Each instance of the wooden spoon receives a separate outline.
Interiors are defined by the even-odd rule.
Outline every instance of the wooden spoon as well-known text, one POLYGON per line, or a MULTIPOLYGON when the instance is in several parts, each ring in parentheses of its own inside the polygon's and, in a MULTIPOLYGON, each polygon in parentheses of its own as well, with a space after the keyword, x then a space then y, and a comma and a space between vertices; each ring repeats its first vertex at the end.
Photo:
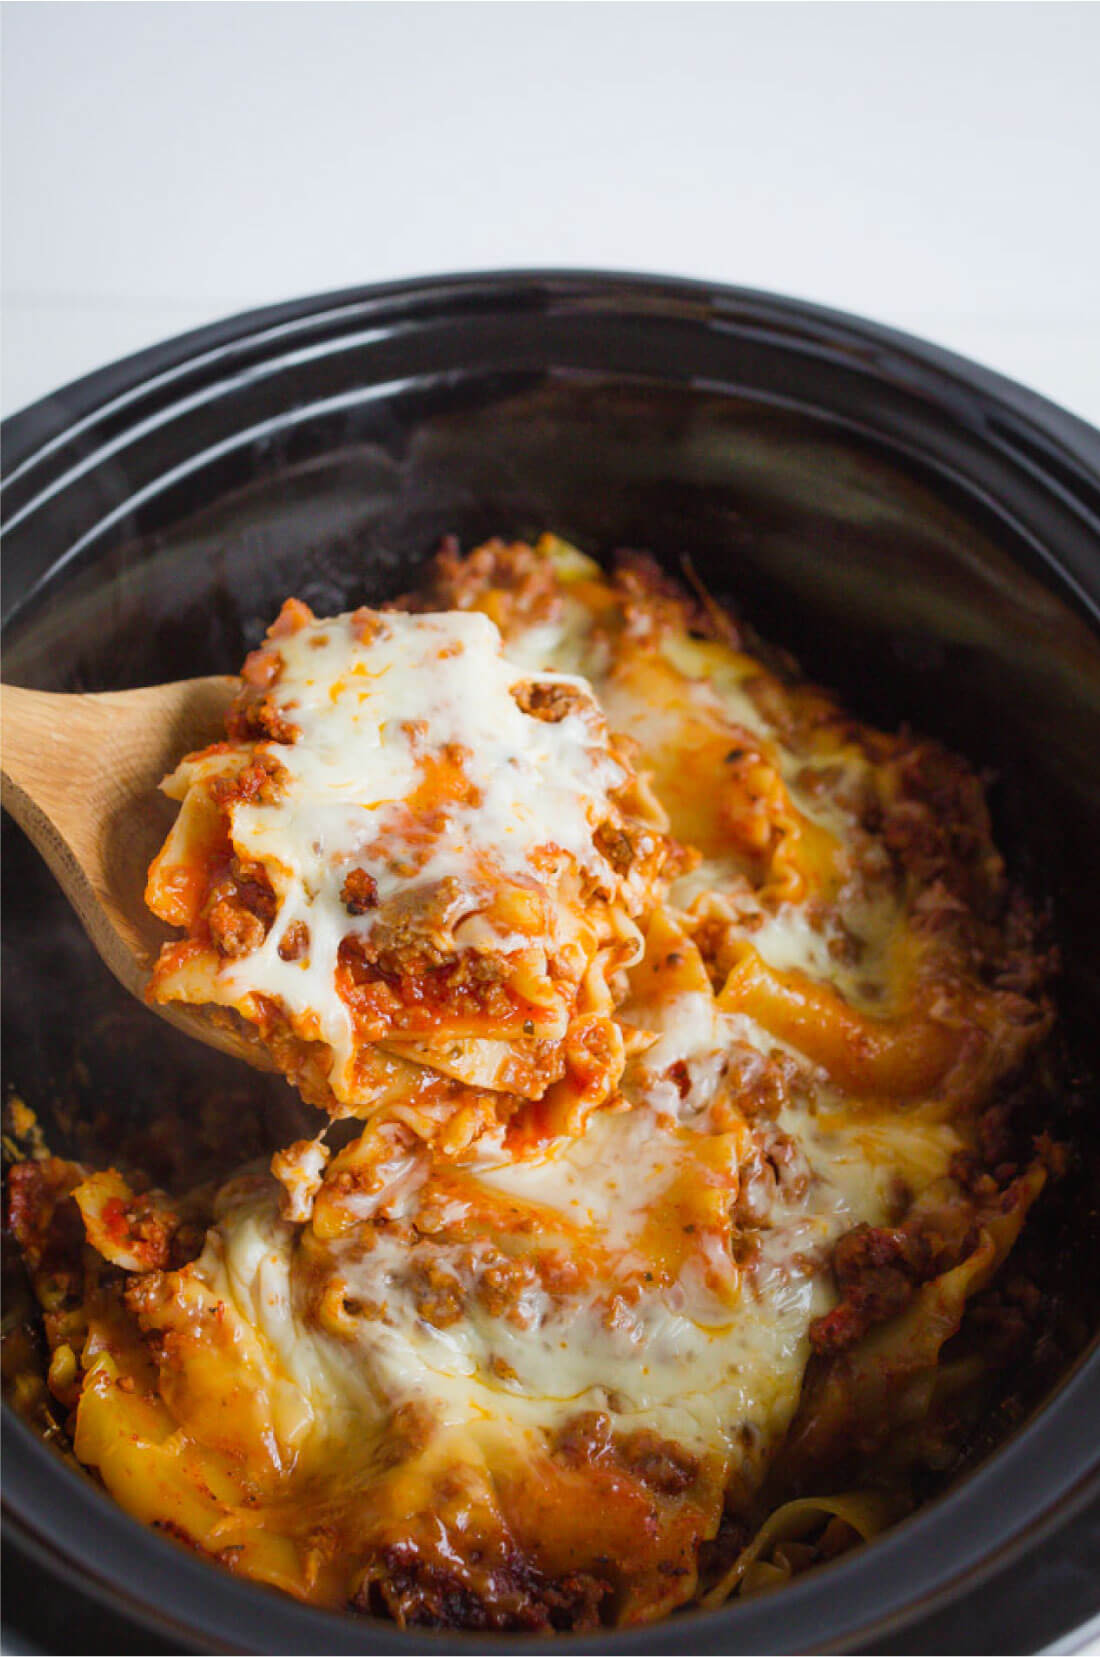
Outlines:
MULTIPOLYGON (((177 809, 157 787, 185 753, 207 746, 224 734, 224 714, 240 682, 220 675, 130 691, 89 694, 58 694, 7 686, 0 687, 2 718, 2 801, 47 862, 104 962, 128 991, 141 999, 161 945, 175 935, 146 908, 144 896, 148 867, 163 841, 177 809)), ((267 1070, 274 1067, 245 1030, 215 1022, 199 1008, 175 1004, 154 1006, 157 1013, 192 1036, 267 1070)))

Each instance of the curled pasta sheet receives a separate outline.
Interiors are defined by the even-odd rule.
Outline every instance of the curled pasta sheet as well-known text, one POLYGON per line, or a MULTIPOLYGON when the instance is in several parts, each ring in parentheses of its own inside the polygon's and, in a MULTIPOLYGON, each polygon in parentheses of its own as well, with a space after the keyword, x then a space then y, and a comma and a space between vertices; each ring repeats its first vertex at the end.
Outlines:
POLYGON ((898 1502, 874 1491, 859 1491, 832 1496, 793 1498, 772 1511, 723 1577, 699 1598, 704 1609, 716 1609, 735 1593, 757 1592, 784 1585, 794 1573, 789 1555, 784 1556, 781 1545, 792 1542, 800 1543, 820 1530, 828 1520, 837 1520, 863 1542, 870 1540, 897 1516, 898 1502))
POLYGON ((1012 1119, 1053 1018, 1034 921, 1009 891, 976 779, 937 745, 871 730, 767 657, 729 614, 634 556, 610 572, 549 536, 535 547, 492 542, 466 556, 444 547, 425 590, 390 609, 320 619, 292 599, 246 668, 224 742, 185 758, 165 784, 181 811, 149 878, 151 906, 186 935, 164 950, 150 992, 242 1019, 319 1113, 314 1131, 208 1189, 167 1197, 132 1167, 97 1170, 35 1154, 12 1170, 12 1222, 44 1307, 52 1390, 76 1455, 127 1509, 250 1577, 317 1604, 388 1615, 401 1624, 542 1631, 644 1623, 684 1605, 764 1590, 880 1530, 911 1503, 914 1477, 947 1467, 991 1382, 987 1343, 967 1339, 967 1307, 986 1295, 1041 1191, 1047 1170, 1012 1119))

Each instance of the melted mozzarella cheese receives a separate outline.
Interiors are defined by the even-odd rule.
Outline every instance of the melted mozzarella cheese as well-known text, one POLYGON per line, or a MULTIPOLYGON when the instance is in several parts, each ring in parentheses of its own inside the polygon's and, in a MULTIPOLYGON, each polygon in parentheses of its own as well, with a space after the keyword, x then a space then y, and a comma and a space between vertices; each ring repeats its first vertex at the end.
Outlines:
POLYGON ((364 644, 355 617, 314 622, 277 641, 283 665, 273 694, 283 715, 297 727, 297 740, 274 750, 284 770, 277 799, 232 804, 231 836, 239 858, 265 867, 277 895, 279 911, 261 947, 221 969, 225 992, 238 1001, 257 991, 276 999, 291 1013, 315 1020, 314 1035, 332 1047, 337 1062, 332 1086, 339 1097, 352 1094, 355 1037, 349 1010, 333 988, 340 943, 351 934, 367 938, 379 927, 415 913, 418 901, 434 905, 429 941, 451 955, 462 949, 514 952, 535 945, 554 947, 568 935, 563 916, 537 909, 535 936, 494 916, 491 902, 503 883, 545 893, 555 860, 609 875, 592 836, 627 774, 608 749, 602 718, 583 680, 542 672, 539 683, 565 687, 573 694, 569 713, 552 723, 523 713, 512 692, 524 677, 502 654, 496 626, 482 614, 456 612, 436 615, 380 614, 364 644), (460 768, 461 786, 420 812, 409 808, 430 767, 441 761, 460 768), (377 890, 374 908, 353 918, 340 897, 349 868, 368 868, 377 890), (287 960, 279 953, 290 931, 303 923, 308 928, 309 950, 287 960))
POLYGON ((831 985, 853 1006, 882 1016, 890 1010, 894 987, 890 946, 899 920, 898 904, 891 894, 862 897, 842 906, 846 932, 841 936, 827 926, 813 924, 803 907, 787 903, 770 912, 761 912, 760 926, 751 933, 751 942, 768 964, 781 972, 793 968, 831 985), (837 943, 854 945, 854 954, 846 958, 845 952, 834 947, 837 943))
MULTIPOLYGON (((747 1424, 772 1437, 783 1430, 798 1397, 810 1318, 828 1305, 827 1293, 814 1273, 790 1265, 792 1247, 803 1261, 819 1254, 846 1222, 841 1212, 801 1215, 774 1237, 767 1262, 733 1300, 715 1293, 694 1259, 669 1283, 628 1306, 609 1305, 614 1280, 601 1280, 587 1293, 552 1297, 535 1285, 516 1298, 509 1316, 492 1316, 476 1301, 449 1327, 437 1327, 422 1317, 407 1282, 408 1246, 385 1235, 366 1253, 340 1243, 332 1245, 330 1271, 348 1295, 385 1310, 358 1320, 352 1339, 331 1335, 301 1315, 292 1230, 280 1219, 274 1190, 223 1216, 220 1247, 209 1246, 201 1268, 214 1293, 232 1302, 240 1316, 262 1331, 274 1376, 297 1397, 282 1406, 277 1422, 291 1423, 286 1449, 300 1447, 305 1422, 322 1443, 338 1444, 345 1433, 381 1430, 391 1410, 411 1402, 425 1406, 438 1427, 453 1427, 488 1419, 550 1434, 581 1410, 604 1409, 624 1431, 644 1426, 700 1451, 729 1455, 737 1432, 747 1424)), ((543 1201, 552 1223, 573 1224, 579 1208, 589 1220, 612 1218, 605 1235, 643 1246, 635 1225, 643 1216, 600 1170, 599 1152, 632 1151, 631 1136, 648 1117, 643 1110, 626 1136, 622 1118, 601 1118, 589 1167, 560 1168, 530 1183, 545 1198, 556 1194, 562 1207, 543 1201)), ((451 1264, 458 1270, 464 1250, 454 1248, 451 1264)))
POLYGON ((298 741, 278 753, 290 781, 278 804, 238 807, 234 826, 248 846, 278 859, 288 849, 300 881, 316 891, 328 876, 328 864, 392 834, 397 842, 376 876, 380 902, 409 883, 401 864, 408 855, 407 826, 398 813, 421 781, 423 759, 453 746, 463 750, 462 769, 479 802, 455 801, 416 876, 417 885, 468 874, 471 857, 484 855, 502 872, 527 872, 531 852, 550 841, 588 867, 598 860, 591 843, 593 803, 625 779, 621 767, 599 744, 599 717, 588 685, 573 676, 540 674, 540 682, 570 687, 577 695, 576 710, 553 723, 524 714, 511 692, 523 678, 501 653, 499 632, 488 618, 472 611, 412 616, 396 612, 372 618, 375 630, 364 643, 352 616, 314 622, 277 642, 283 665, 276 688, 277 701, 299 729, 298 741))
MULTIPOLYGON (((318 1434, 331 1443, 357 1419, 382 1428, 390 1410, 414 1401, 443 1429, 490 1421, 523 1433, 552 1433, 581 1410, 602 1409, 623 1432, 643 1426, 692 1449, 731 1460, 746 1441, 777 1443, 794 1412, 809 1351, 809 1326, 835 1299, 826 1263, 835 1240, 855 1224, 886 1221, 899 1174, 918 1192, 943 1173, 960 1140, 950 1125, 852 1114, 805 1102, 784 1106, 777 1125, 797 1142, 792 1183, 779 1182, 756 1217, 756 1248, 741 1269, 732 1265, 729 1226, 709 1237, 691 1205, 712 1190, 721 1193, 716 1213, 728 1216, 749 1149, 749 1124, 715 1135, 705 1119, 732 1045, 774 1055, 777 1043, 748 1018, 718 1012, 711 997, 682 994, 663 1008, 658 1041, 624 1083, 631 1109, 593 1115, 581 1136, 554 1140, 523 1161, 507 1154, 500 1133, 480 1140, 460 1170, 479 1214, 485 1198, 512 1200, 541 1244, 560 1242, 570 1261, 595 1260, 595 1271, 577 1287, 552 1294, 533 1279, 495 1316, 475 1293, 479 1254, 494 1238, 490 1221, 478 1241, 434 1244, 430 1233, 413 1244, 383 1227, 366 1250, 355 1232, 330 1244, 323 1270, 356 1302, 372 1309, 337 1337, 303 1314, 305 1288, 294 1252, 295 1229, 280 1221, 273 1189, 265 1189, 222 1216, 221 1243, 212 1256, 222 1290, 269 1341, 279 1372, 301 1392, 318 1434), (420 1250, 467 1295, 460 1317, 441 1328, 424 1318, 411 1270, 420 1250), (687 1066, 686 1096, 663 1079, 669 1065, 687 1066)), ((369 1208, 417 1222, 423 1185, 402 1161, 369 1208)), ((457 1198, 431 1225, 462 1217, 457 1198)))

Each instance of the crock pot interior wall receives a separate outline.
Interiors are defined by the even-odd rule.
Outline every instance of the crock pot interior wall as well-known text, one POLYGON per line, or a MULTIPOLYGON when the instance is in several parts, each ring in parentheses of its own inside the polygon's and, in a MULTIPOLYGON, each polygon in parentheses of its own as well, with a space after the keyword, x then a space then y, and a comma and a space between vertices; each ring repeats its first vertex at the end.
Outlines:
MULTIPOLYGON (((891 726, 907 718, 995 772, 997 827, 1017 869, 1056 899, 1072 977, 1090 971, 1100 914, 1100 883, 1081 879, 1100 840, 1100 654, 1085 625, 1013 559, 1013 534, 944 481, 825 421, 729 396, 575 377, 497 376, 413 390, 295 422, 205 463, 135 507, 127 447, 65 493, 71 540, 110 511, 119 521, 41 589, 6 634, 5 675, 16 682, 60 689, 119 688, 198 673, 233 670, 292 591, 321 611, 385 599, 410 584, 443 533, 456 533, 466 547, 493 533, 529 535, 549 526, 600 553, 622 545, 649 549, 675 570, 685 554, 711 592, 726 595, 861 715, 891 726)), ((171 427, 144 443, 143 474, 170 471, 185 435, 171 427)))
MULTIPOLYGON (((1000 839, 1012 863, 1058 910, 1073 1001, 1097 1006, 1090 976, 1100 912, 1094 848, 1100 843, 1100 652, 1081 618, 1034 575, 1034 556, 1012 526, 960 485, 838 421, 707 388, 646 385, 638 375, 545 374, 496 368, 486 373, 427 377, 381 396, 339 396, 313 407, 276 381, 239 388, 249 417, 221 409, 227 423, 264 429, 244 445, 198 443, 184 416, 125 442, 51 504, 54 558, 87 537, 82 550, 38 588, 5 630, 5 678, 56 690, 116 688, 214 671, 231 671, 254 644, 288 592, 323 611, 381 600, 411 585, 443 533, 457 533, 465 547, 490 534, 529 535, 548 527, 604 554, 619 545, 650 549, 673 570, 685 553, 715 595, 732 594, 765 635, 792 648, 818 680, 839 690, 854 711, 890 726, 904 718, 942 738, 1001 777, 993 793, 1000 839)), ((91 1124, 107 1158, 120 1124, 157 1112, 169 1091, 199 1108, 210 1085, 247 1087, 274 1111, 294 1110, 285 1085, 249 1073, 157 1023, 109 980, 37 858, 6 818, 4 824, 5 1072, 65 1147, 74 1118, 91 1124)), ((9 581, 27 587, 20 536, 36 533, 34 512, 9 541, 9 581)), ((43 549, 25 550, 25 568, 42 567, 43 549)), ((1083 1040, 1096 1019, 1075 1018, 1083 1040)))

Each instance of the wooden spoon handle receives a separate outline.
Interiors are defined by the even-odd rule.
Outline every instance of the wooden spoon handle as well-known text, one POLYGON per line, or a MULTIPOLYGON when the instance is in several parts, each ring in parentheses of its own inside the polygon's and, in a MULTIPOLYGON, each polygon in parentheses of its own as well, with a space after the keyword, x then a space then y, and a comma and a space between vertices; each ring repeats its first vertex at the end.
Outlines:
MULTIPOLYGON (((176 808, 159 793, 158 784, 186 751, 207 745, 222 735, 224 714, 240 682, 227 676, 179 682, 138 691, 67 695, 0 686, 3 734, 1 777, 3 802, 47 862, 103 960, 127 990, 141 998, 154 961, 171 932, 147 910, 143 897, 149 864, 167 833, 176 808)), ((206 1042, 240 1055, 242 1042, 234 1031, 221 1029, 196 1010, 180 1006, 155 1010, 206 1042)))
POLYGON ((154 790, 187 750, 206 745, 223 734, 224 715, 240 681, 230 676, 215 676, 130 691, 81 694, 61 694, 0 685, 3 732, 2 770, 5 783, 13 782, 48 815, 65 826, 78 819, 91 829, 97 826, 107 799, 130 800, 140 806, 140 794, 154 790))

